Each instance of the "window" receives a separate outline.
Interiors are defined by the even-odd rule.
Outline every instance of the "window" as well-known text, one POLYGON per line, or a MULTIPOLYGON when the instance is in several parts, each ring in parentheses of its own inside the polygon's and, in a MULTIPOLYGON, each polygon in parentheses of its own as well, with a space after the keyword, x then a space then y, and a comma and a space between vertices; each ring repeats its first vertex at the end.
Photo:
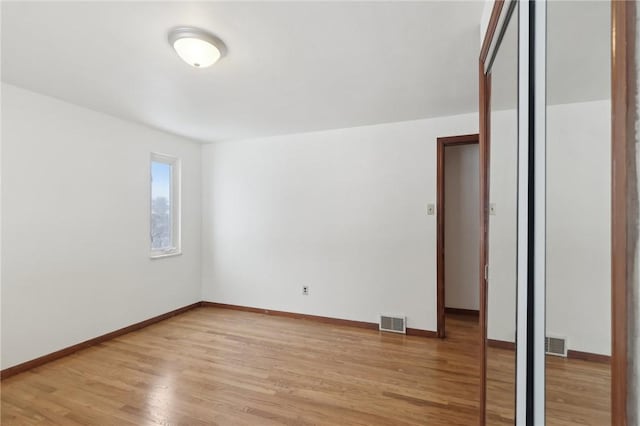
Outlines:
POLYGON ((152 258, 180 254, 181 249, 180 244, 180 159, 162 154, 152 153, 150 167, 150 199, 150 252, 152 258))

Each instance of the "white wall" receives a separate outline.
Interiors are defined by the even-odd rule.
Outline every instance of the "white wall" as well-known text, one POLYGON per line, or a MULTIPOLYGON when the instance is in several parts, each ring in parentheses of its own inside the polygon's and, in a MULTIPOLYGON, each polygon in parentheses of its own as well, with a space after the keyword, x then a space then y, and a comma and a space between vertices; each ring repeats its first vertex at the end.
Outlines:
MULTIPOLYGON (((425 204, 435 202, 436 137, 477 132, 477 114, 224 143, 201 147, 186 140, 3 84, 2 169, 2 369, 202 299, 211 301, 374 322, 380 312, 407 314, 409 327, 436 330, 435 216, 425 215, 425 204), (173 154, 183 158, 183 256, 153 261, 148 258, 148 163, 151 150, 173 154), (203 215, 202 263, 200 255, 200 211, 203 215), (301 285, 310 285, 310 296, 301 296, 301 285)), ((609 171, 608 101, 549 107, 549 191, 548 332, 569 337, 570 349, 609 354, 609 171), (568 185, 578 180, 583 183, 575 192, 568 185)), ((496 334, 492 325, 506 321, 489 312, 489 337, 509 341, 513 336, 496 334)), ((493 176, 492 193, 499 193, 493 185, 505 181, 493 176)), ((498 201, 497 216, 507 213, 498 201)))
POLYGON ((477 144, 467 145, 449 146, 444 149, 445 218, 445 307, 479 310, 479 223, 479 150, 477 144))
MULTIPOLYGON (((435 200, 435 137, 474 132, 476 115, 454 117, 217 144, 203 147, 203 257, 203 294, 204 300, 374 322, 379 312, 406 313, 411 327, 435 330, 435 216, 424 215, 424 205, 435 200), (301 296, 301 285, 309 285, 311 296, 301 296)), ((549 141, 548 238, 548 332, 569 338, 569 349, 608 354, 610 338, 609 215, 608 101, 552 106, 549 110, 549 141), (584 183, 567 192, 575 176, 584 183), (571 151, 571 167, 567 167, 566 149, 571 151), (581 129, 567 134, 567 129, 581 129)), ((513 342, 515 335, 515 200, 516 194, 515 165, 515 143, 509 144, 509 136, 515 132, 514 111, 501 111, 494 115, 492 163, 502 166, 491 170, 491 202, 496 204, 496 214, 490 217, 489 269, 489 338, 513 342)))
POLYGON ((584 103, 550 106, 547 113, 547 333, 567 337, 569 349, 609 355, 611 344, 610 328, 611 324, 611 215, 611 152, 610 100, 584 103))
POLYGON ((517 115, 515 110, 491 112, 490 156, 490 173, 489 194, 490 202, 495 208, 494 213, 489 215, 488 267, 488 294, 487 331, 489 339, 514 342, 516 333, 517 243, 517 115))
POLYGON ((436 155, 436 137, 477 132, 478 115, 469 115, 213 144, 203 148, 203 294, 204 300, 363 321, 377 322, 380 312, 407 314, 409 327, 436 330, 436 216, 426 216, 426 203, 435 203, 436 155), (302 285, 310 285, 310 296, 301 295, 302 285))
POLYGON ((2 369, 200 300, 201 146, 182 138, 170 135, 2 83, 2 314, 2 369), (149 157, 151 150, 176 155, 183 159, 183 255, 159 260, 149 260, 149 157))
MULTIPOLYGON (((610 100, 549 106, 547 110, 547 275, 547 334, 568 338, 568 349, 608 355, 610 351, 610 282, 610 197, 611 171, 610 100)), ((497 205, 495 216, 490 216, 489 241, 489 293, 488 332, 489 338, 508 341, 515 340, 516 208, 516 171, 515 166, 516 146, 508 142, 508 135, 515 135, 515 111, 501 111, 492 116, 491 166, 490 200, 497 205)))

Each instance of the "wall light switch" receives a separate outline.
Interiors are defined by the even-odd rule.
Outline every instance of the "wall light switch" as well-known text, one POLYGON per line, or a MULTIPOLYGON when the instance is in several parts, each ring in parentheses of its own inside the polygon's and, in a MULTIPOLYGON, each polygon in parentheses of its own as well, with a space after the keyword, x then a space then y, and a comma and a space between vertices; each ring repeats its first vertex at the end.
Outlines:
POLYGON ((427 204, 427 210, 426 208, 427 214, 428 215, 434 215, 435 213, 435 208, 434 204, 427 204))
POLYGON ((496 210, 495 203, 490 203, 489 208, 489 213, 490 215, 494 215, 496 214, 496 210))

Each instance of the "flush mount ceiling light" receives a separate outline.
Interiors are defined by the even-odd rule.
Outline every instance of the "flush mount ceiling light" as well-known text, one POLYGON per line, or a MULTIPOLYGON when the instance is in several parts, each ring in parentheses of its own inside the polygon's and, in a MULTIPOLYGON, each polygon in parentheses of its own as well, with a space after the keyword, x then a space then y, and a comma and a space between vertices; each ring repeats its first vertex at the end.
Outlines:
POLYGON ((211 66, 219 60, 226 52, 226 48, 224 44, 220 39, 209 33, 200 29, 191 27, 180 27, 172 29, 169 33, 168 38, 170 44, 175 50, 180 58, 190 65, 197 68, 203 68, 211 66))

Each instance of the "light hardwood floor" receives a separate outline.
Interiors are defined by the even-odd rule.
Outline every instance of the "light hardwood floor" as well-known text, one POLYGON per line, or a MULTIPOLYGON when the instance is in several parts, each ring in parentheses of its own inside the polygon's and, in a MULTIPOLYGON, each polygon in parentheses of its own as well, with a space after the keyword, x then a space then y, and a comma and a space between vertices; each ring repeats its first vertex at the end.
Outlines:
POLYGON ((611 424, 610 413, 611 408, 610 393, 611 382, 610 365, 605 363, 570 360, 547 355, 546 364, 546 417, 548 426, 565 426, 582 425, 605 426, 611 424))
MULTIPOLYGON (((578 425, 595 426, 610 426, 610 366, 605 363, 562 358, 553 356, 546 356, 546 426, 574 426, 578 425)), ((487 425, 515 425, 515 353, 511 350, 489 348, 488 353, 487 386, 487 425)))
MULTIPOLYGON (((194 310, 2 381, 2 424, 121 425, 309 425, 477 425, 478 389, 478 332, 476 323, 459 316, 447 317, 448 339, 440 339, 377 333, 376 331, 207 307, 194 310)), ((585 367, 572 374, 583 375, 586 383, 593 371, 585 367)), ((598 409, 590 398, 586 398, 583 408, 598 409)), ((565 383, 572 389, 576 381, 565 383)), ((571 402, 580 409, 578 400, 571 402)))

